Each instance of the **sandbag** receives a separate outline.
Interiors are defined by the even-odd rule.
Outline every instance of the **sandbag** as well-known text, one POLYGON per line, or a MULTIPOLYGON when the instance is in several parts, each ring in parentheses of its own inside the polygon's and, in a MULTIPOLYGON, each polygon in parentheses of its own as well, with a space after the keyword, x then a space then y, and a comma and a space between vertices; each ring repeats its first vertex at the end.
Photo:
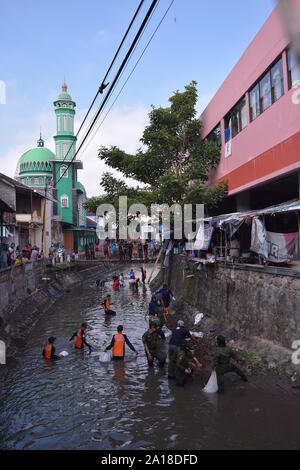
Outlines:
POLYGON ((214 370, 213 370, 210 377, 208 382, 206 386, 203 390, 206 393, 217 393, 218 391, 218 387, 216 371, 214 370))
POLYGON ((99 356, 99 358, 100 362, 101 362, 105 363, 110 362, 111 358, 111 354, 108 352, 101 352, 99 356))

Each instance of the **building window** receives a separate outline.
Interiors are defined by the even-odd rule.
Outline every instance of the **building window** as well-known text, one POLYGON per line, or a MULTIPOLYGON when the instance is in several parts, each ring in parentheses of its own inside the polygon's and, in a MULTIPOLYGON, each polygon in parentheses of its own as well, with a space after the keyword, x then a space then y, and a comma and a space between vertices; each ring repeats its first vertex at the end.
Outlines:
POLYGON ((60 199, 61 201, 61 208, 68 208, 69 206, 69 199, 67 195, 62 195, 60 199))
POLYGON ((252 122, 255 119, 262 113, 278 100, 284 94, 283 75, 282 59, 280 58, 264 75, 258 83, 251 89, 249 94, 250 100, 250 118, 252 122))
POLYGON ((64 165, 60 167, 60 177, 63 178, 68 178, 68 167, 64 165))
POLYGON ((289 89, 296 85, 296 84, 300 82, 300 64, 296 56, 293 51, 290 48, 287 53, 288 71, 288 75, 289 89))
POLYGON ((272 99, 272 103, 275 103, 280 97, 284 95, 284 89, 283 70, 282 59, 280 59, 271 69, 271 81, 272 99))
POLYGON ((263 112, 270 107, 272 103, 271 92, 271 84, 270 73, 268 72, 261 80, 259 84, 260 102, 260 107, 261 113, 263 112))
POLYGON ((219 123, 215 128, 207 137, 208 141, 210 141, 214 143, 219 147, 221 147, 222 143, 221 142, 221 124, 219 123))
POLYGON ((67 115, 63 115, 62 117, 63 123, 63 131, 66 132, 67 130, 67 115))
POLYGON ((57 132, 60 132, 60 115, 57 115, 57 132))
POLYGON ((227 142, 233 138, 245 128, 247 124, 246 105, 246 99, 244 96, 233 109, 229 112, 225 118, 225 142, 227 142))
POLYGON ((66 157, 67 155, 69 159, 70 155, 70 152, 68 152, 69 150, 69 144, 67 143, 63 143, 62 146, 63 155, 63 159, 67 158, 66 157))
POLYGON ((73 116, 70 115, 69 118, 69 129, 70 133, 73 133, 74 132, 73 125, 73 121, 74 123, 73 118, 73 116))

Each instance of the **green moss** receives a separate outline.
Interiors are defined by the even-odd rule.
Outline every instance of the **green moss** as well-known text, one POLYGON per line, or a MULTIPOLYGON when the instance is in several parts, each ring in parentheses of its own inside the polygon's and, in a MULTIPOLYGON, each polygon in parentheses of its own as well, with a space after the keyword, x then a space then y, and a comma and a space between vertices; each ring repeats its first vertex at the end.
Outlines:
POLYGON ((267 360, 258 356, 252 352, 246 351, 239 351, 239 356, 241 360, 247 367, 251 372, 254 372, 267 373, 269 369, 267 360))

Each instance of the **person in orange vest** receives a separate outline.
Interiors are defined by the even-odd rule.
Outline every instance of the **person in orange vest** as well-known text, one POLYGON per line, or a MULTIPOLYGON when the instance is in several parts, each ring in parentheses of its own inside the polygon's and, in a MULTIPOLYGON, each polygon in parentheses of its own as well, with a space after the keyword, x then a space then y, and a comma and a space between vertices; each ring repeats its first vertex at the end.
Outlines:
POLYGON ((89 354, 91 354, 91 350, 92 350, 91 346, 86 342, 85 335, 87 327, 87 323, 82 323, 81 328, 78 329, 73 335, 70 339, 71 342, 76 336, 75 347, 77 349, 84 349, 84 345, 86 345, 87 346, 89 350, 89 354))
POLYGON ((111 296, 109 293, 103 303, 103 305, 105 312, 106 315, 116 315, 116 312, 110 309, 111 301, 111 296))
POLYGON ((123 325, 119 325, 117 328, 117 334, 114 335, 110 344, 105 350, 105 352, 106 352, 112 348, 113 348, 113 354, 112 356, 113 360, 124 360, 125 352, 125 343, 127 344, 130 349, 136 353, 137 357, 138 353, 130 342, 126 335, 122 333, 123 331, 123 325))
POLYGON ((54 343, 56 339, 55 337, 49 337, 48 339, 48 343, 44 346, 43 353, 42 353, 44 358, 48 361, 56 360, 61 359, 61 357, 55 354, 55 350, 54 343))
POLYGON ((143 284, 145 284, 146 276, 146 271, 144 267, 141 267, 142 279, 143 284))

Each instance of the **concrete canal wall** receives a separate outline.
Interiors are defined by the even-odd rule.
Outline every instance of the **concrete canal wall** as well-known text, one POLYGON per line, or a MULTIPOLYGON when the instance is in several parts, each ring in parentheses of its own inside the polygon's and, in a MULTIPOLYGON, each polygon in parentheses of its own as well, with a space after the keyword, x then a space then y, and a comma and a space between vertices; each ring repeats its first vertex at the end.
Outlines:
POLYGON ((258 337, 275 343, 290 350, 293 340, 300 340, 300 273, 288 269, 219 263, 208 265, 201 265, 182 257, 174 255, 170 259, 169 269, 164 270, 164 276, 174 293, 177 299, 182 298, 184 302, 194 307, 213 319, 218 323, 236 331, 238 337, 258 337))
POLYGON ((81 261, 73 265, 58 265, 53 268, 48 268, 41 262, 30 263, 11 269, 7 269, 0 272, 0 340, 4 341, 6 345, 7 359, 12 358, 20 345, 24 344, 29 334, 32 327, 39 318, 46 313, 53 304, 70 289, 80 285, 85 281, 93 281, 103 273, 107 275, 115 270, 118 270, 119 264, 106 262, 85 262, 81 261))

